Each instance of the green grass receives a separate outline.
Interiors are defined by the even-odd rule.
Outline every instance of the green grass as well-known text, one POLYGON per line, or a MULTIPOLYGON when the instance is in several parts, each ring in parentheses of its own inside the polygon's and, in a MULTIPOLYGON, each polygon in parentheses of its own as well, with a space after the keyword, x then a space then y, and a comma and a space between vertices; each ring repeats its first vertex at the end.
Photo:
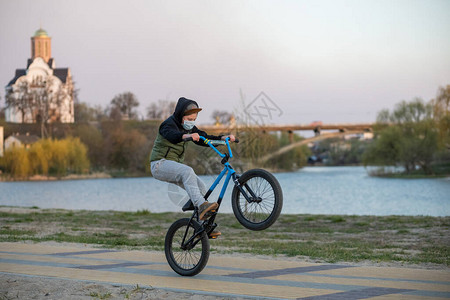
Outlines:
MULTIPOLYGON (((448 267, 450 263, 450 217, 392 216, 350 216, 328 215, 281 215, 276 223, 264 231, 251 231, 241 226, 232 214, 219 214, 216 220, 222 235, 218 240, 211 240, 211 250, 216 253, 245 253, 275 256, 282 255, 286 256, 312 259, 327 262, 355 262, 367 260, 377 262, 398 262, 416 264, 434 264, 448 267)), ((139 249, 163 251, 166 231, 175 220, 190 215, 181 213, 152 213, 147 210, 132 212, 102 211, 74 211, 37 209, 29 213, 18 213, 0 212, 0 242, 18 242, 27 241, 40 242, 51 241, 90 244, 108 248, 129 249, 139 249)))
POLYGON ((97 292, 91 292, 90 295, 90 297, 101 299, 108 299, 112 297, 112 296, 111 292, 106 292, 108 293, 101 294, 97 292))

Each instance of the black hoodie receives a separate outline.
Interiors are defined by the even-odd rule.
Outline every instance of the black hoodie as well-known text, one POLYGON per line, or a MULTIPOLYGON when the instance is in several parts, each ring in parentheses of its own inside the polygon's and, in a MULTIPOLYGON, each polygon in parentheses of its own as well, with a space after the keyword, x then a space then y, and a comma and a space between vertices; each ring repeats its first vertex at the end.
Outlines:
MULTIPOLYGON (((215 140, 220 140, 222 136, 209 135, 205 132, 200 130, 195 126, 189 131, 184 129, 182 125, 182 119, 185 111, 189 104, 195 104, 198 108, 198 104, 193 100, 192 100, 183 97, 178 100, 174 113, 160 125, 159 129, 159 133, 166 139, 172 143, 175 144, 182 142, 182 137, 184 134, 197 133, 202 136, 208 139, 215 140)), ((208 146, 201 141, 195 143, 199 145, 208 146)))

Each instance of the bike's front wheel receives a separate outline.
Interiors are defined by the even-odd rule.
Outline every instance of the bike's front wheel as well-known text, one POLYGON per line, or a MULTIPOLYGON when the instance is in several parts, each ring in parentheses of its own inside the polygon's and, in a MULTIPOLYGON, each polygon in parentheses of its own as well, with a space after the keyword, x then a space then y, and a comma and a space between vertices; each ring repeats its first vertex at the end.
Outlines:
POLYGON ((165 243, 165 256, 171 268, 177 273, 183 276, 193 276, 201 272, 206 265, 209 258, 209 251, 210 247, 208 237, 206 233, 196 234, 202 228, 196 223, 187 218, 180 219, 173 223, 166 234, 165 243))
POLYGON ((245 227, 251 230, 264 230, 273 224, 277 219, 281 213, 283 202, 283 196, 281 186, 275 177, 268 171, 261 169, 253 169, 244 173, 239 179, 239 183, 249 199, 246 199, 240 189, 235 186, 232 193, 232 205, 233 211, 238 221, 245 227))

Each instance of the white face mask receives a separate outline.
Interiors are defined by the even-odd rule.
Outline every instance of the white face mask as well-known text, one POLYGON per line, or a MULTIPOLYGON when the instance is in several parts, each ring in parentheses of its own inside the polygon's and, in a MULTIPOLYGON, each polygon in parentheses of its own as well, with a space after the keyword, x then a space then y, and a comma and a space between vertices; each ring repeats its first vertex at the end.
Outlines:
POLYGON ((182 125, 185 130, 189 130, 193 129, 193 128, 195 125, 195 121, 191 121, 185 120, 183 124, 184 125, 182 125))

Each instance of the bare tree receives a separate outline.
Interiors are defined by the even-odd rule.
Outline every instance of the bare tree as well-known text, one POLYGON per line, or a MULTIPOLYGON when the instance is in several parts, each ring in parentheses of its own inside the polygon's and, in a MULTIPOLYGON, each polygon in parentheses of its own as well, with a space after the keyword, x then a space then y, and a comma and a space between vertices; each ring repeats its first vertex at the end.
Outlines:
POLYGON ((53 122, 60 121, 60 114, 59 109, 65 97, 67 96, 65 92, 54 78, 48 77, 44 81, 42 77, 35 77, 31 84, 32 113, 33 121, 41 124, 41 137, 47 136, 47 130, 45 125, 51 121, 53 122))
MULTIPOLYGON (((111 104, 113 108, 117 108, 120 112, 122 114, 122 118, 136 119, 137 117, 137 113, 135 109, 135 108, 139 106, 139 103, 136 96, 133 93, 129 92, 125 92, 115 96, 111 101, 111 104)), ((110 110, 114 112, 114 109, 110 110)))
POLYGON ((32 79, 31 83, 25 80, 18 83, 16 87, 7 91, 6 98, 6 108, 13 108, 21 112, 22 123, 32 122, 41 124, 41 136, 45 137, 47 132, 46 131, 45 124, 51 121, 59 121, 60 117, 59 107, 61 106, 63 99, 67 96, 66 92, 62 89, 60 84, 52 77, 48 77, 45 79, 39 76, 32 79))
POLYGON ((158 100, 158 103, 151 103, 147 108, 147 118, 150 119, 157 119, 162 120, 168 118, 174 111, 176 106, 176 102, 168 100, 158 100))
POLYGON ((6 108, 14 108, 14 111, 19 111, 21 115, 22 122, 26 122, 27 115, 31 115, 32 111, 32 94, 31 87, 29 81, 23 80, 18 83, 14 88, 10 88, 7 90, 5 100, 6 108))
MULTIPOLYGON (((5 107, 2 107, 0 103, 0 120, 4 120, 5 118, 5 107)), ((0 99, 1 100, 1 96, 0 99)), ((1 101, 0 102, 1 104, 1 101)))
POLYGON ((232 114, 226 111, 215 110, 212 114, 212 117, 217 125, 229 125, 231 121, 232 117, 232 114))

